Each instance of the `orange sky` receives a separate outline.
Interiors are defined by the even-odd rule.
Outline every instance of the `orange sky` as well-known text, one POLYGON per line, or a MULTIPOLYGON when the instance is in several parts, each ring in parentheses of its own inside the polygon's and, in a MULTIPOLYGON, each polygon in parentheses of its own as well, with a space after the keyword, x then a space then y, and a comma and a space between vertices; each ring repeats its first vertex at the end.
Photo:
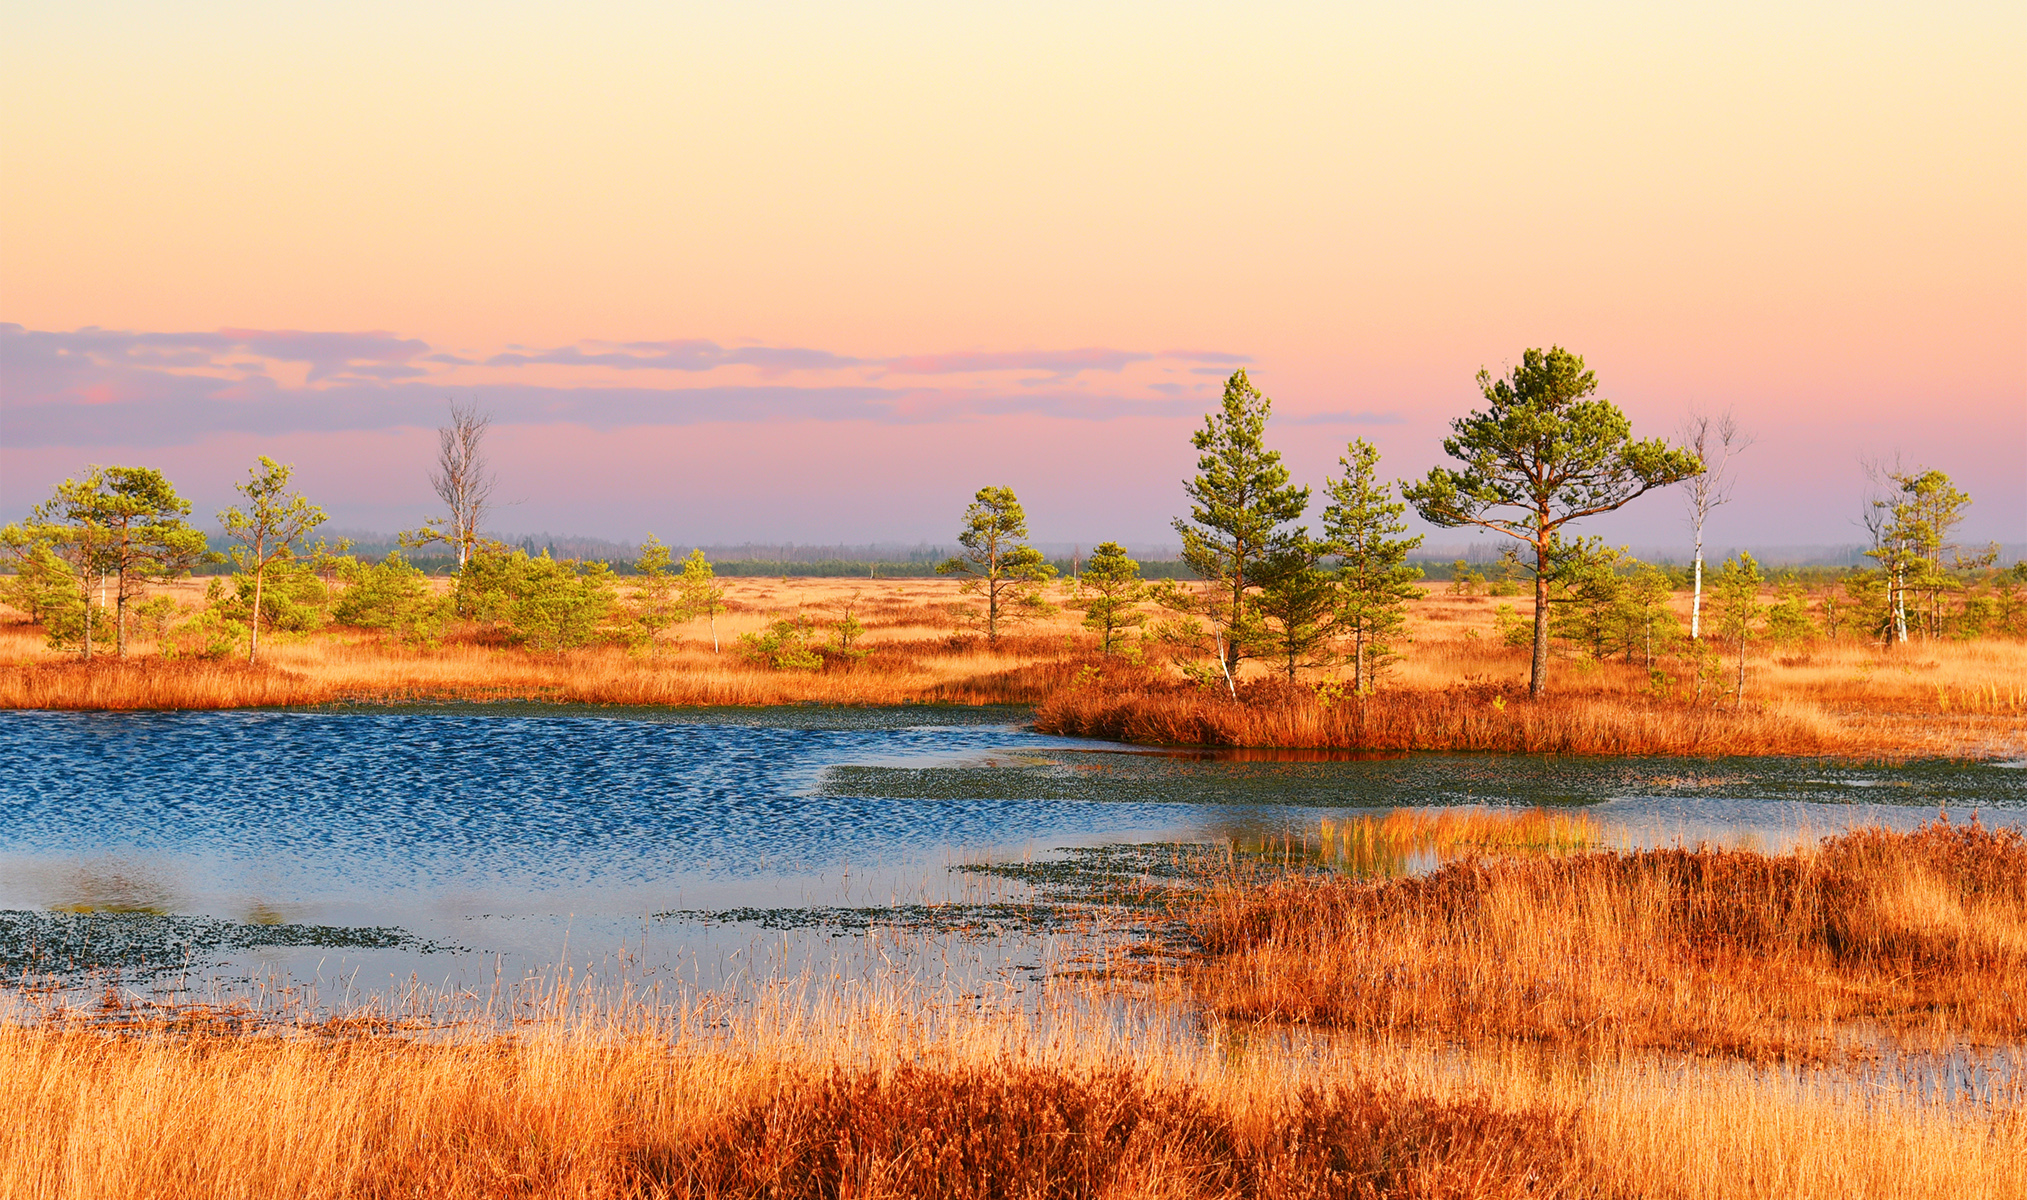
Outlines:
MULTIPOLYGON (((1974 535, 2027 542, 2027 17, 2018 5, 1422 5, 1374 15, 1343 5, 732 5, 76 4, 0 13, 0 319, 23 328, 0 357, 0 501, 11 515, 88 461, 152 461, 212 508, 254 452, 293 458, 341 518, 390 529, 427 511, 421 472, 445 394, 501 397, 500 465, 526 495, 502 527, 688 540, 946 538, 969 491, 988 481, 1021 487, 1045 539, 1160 539, 1189 465, 1187 427, 1240 359, 1277 402, 1277 440, 1310 482, 1360 433, 1403 475, 1433 463, 1445 420, 1473 403, 1472 374, 1553 342, 1581 351, 1642 429, 1666 433, 1690 406, 1732 407, 1761 435, 1740 493, 1739 541, 1855 541, 1860 456, 1896 453, 1952 471, 1974 494, 1974 535), (407 358, 281 359, 216 331, 389 331, 407 358), (633 341, 801 351, 804 357, 662 366, 595 360, 633 341), (29 360, 85 326, 135 335, 80 375, 52 376, 29 360), (543 388, 593 402, 620 388, 625 416, 589 418, 542 408, 543 388), (334 389, 361 411, 324 425, 275 415, 334 389), (163 384, 163 372, 265 381, 235 399, 163 384), (92 421, 89 402, 119 393, 165 419, 92 421), (1092 349, 1131 360, 1073 369, 1060 356, 1092 349), (561 362, 484 367, 513 348, 561 362)), ((1670 499, 1599 530, 1652 542, 1680 537, 1670 499)))

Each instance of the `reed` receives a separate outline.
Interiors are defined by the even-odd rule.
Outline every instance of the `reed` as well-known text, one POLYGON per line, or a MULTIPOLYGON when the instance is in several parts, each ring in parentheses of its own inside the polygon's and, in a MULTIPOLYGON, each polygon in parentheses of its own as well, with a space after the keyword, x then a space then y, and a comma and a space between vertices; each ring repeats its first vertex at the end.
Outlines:
POLYGON ((237 1034, 106 1029, 68 1022, 0 1023, 0 1197, 644 1197, 1502 1197, 1920 1197, 2008 1195, 2027 1185, 2027 1136, 2016 1097, 1980 1102, 1637 1057, 1580 1059, 1467 1045, 1436 1053, 1386 1041, 1248 1036, 1231 1027, 1209 1038, 1121 1032, 1118 1020, 989 1011, 930 1025, 917 1008, 823 1005, 797 1019, 670 1017, 634 1007, 546 1016, 509 1035, 456 1027, 428 1037, 384 1036, 372 1022, 237 1034))
MULTIPOLYGON (((1860 829, 1783 856, 1710 848, 1470 858, 1420 877, 1371 882, 1302 876, 1215 891, 1183 915, 1205 954, 1194 983, 1206 1006, 1231 1019, 1327 1026, 1375 1035, 1568 1046, 1583 1051, 1655 1050, 1756 1060, 1831 1061, 1867 1050, 1873 1031, 1886 1030, 1906 1045, 2018 1044, 2027 1033, 2027 846, 2019 832, 1937 822, 1912 833, 1860 829)), ((1540 818, 1513 817, 1513 843, 1540 837, 1524 831, 1540 818)))
POLYGON ((1335 701, 1305 687, 1256 686, 1233 699, 1216 691, 1152 680, 1118 687, 1067 688, 1050 696, 1037 711, 1036 727, 1044 732, 1153 744, 1409 751, 1422 750, 1609 755, 1721 755, 1850 753, 1880 747, 1850 735, 1840 724, 1802 706, 1783 704, 1741 710, 1694 706, 1636 696, 1553 695, 1539 700, 1484 687, 1455 687, 1435 692, 1399 690, 1335 701))

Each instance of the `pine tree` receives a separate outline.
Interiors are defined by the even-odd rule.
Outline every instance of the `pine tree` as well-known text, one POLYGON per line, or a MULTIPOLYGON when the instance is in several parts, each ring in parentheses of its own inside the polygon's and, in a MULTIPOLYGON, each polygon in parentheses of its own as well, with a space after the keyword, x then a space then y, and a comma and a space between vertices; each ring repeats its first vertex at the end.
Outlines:
POLYGON ((1741 552, 1735 559, 1727 560, 1720 569, 1713 590, 1717 608, 1715 624, 1721 636, 1735 643, 1737 668, 1735 699, 1742 702, 1748 642, 1761 636, 1766 607, 1758 599, 1766 581, 1760 567, 1749 553, 1741 552))
POLYGON ((1530 694, 1543 696, 1547 681, 1549 593, 1560 528, 1572 521, 1617 509, 1648 490, 1692 478, 1704 468, 1694 454, 1657 440, 1632 441, 1630 422, 1612 402, 1595 397, 1597 382, 1580 357, 1555 346, 1549 350, 1529 349, 1509 377, 1495 381, 1487 370, 1479 372, 1478 385, 1489 406, 1452 422, 1455 435, 1443 447, 1464 469, 1433 467, 1423 482, 1404 488, 1404 496, 1425 520, 1446 528, 1472 524, 1516 539, 1533 548, 1536 601, 1530 694))
POLYGON ((724 588, 716 582, 713 567, 701 549, 697 548, 686 558, 679 586, 683 619, 690 620, 702 615, 708 619, 714 654, 721 650, 715 623, 716 612, 723 611, 724 588))
POLYGON ((638 632, 639 639, 652 653, 658 634, 684 617, 677 595, 678 580, 670 573, 671 555, 669 548, 652 535, 642 545, 635 564, 636 582, 632 599, 633 603, 632 623, 638 632))
MULTIPOLYGON (((191 509, 161 472, 150 468, 94 466, 83 480, 64 480, 50 500, 36 509, 31 527, 46 533, 49 541, 66 545, 78 554, 81 573, 100 572, 115 580, 114 600, 116 648, 120 656, 125 657, 127 607, 147 583, 183 574, 199 562, 218 558, 207 551, 205 536, 185 520, 191 509)), ((86 622, 87 638, 96 621, 86 622)), ((86 641, 86 657, 90 658, 90 641, 86 641)))
POLYGON ((1198 475, 1183 486, 1192 503, 1190 518, 1173 522, 1182 540, 1182 559, 1208 586, 1212 596, 1204 609, 1219 633, 1221 665, 1229 680, 1257 638, 1247 636, 1256 623, 1249 615, 1251 593, 1302 564, 1298 549, 1306 539, 1306 530, 1285 528, 1305 511, 1311 490, 1292 486, 1279 454, 1264 447, 1264 430, 1272 402, 1250 383, 1244 370, 1237 370, 1226 381, 1220 411, 1206 416, 1204 427, 1191 437, 1198 454, 1198 475))
POLYGON ((938 565, 938 573, 964 576, 963 592, 985 597, 984 623, 989 642, 997 642, 1001 625, 1052 611, 1039 594, 1040 588, 1056 573, 1039 551, 1026 543, 1029 536, 1024 511, 1011 488, 989 486, 979 490, 964 515, 964 525, 957 539, 965 552, 938 565))
POLYGON ((244 510, 236 505, 217 514, 225 533, 242 544, 231 555, 239 570, 253 576, 253 594, 250 612, 249 663, 256 662, 267 575, 277 559, 292 555, 292 545, 326 520, 324 511, 299 494, 287 491, 292 468, 261 455, 248 480, 235 486, 248 502, 244 510))
POLYGON ((1351 637, 1354 692, 1364 694, 1372 690, 1388 662, 1398 656, 1393 648, 1405 635, 1407 602, 1421 595, 1415 584, 1424 572, 1406 562, 1407 554, 1422 543, 1421 535, 1403 539, 1406 504, 1393 500, 1392 485, 1377 480, 1378 450, 1362 439, 1354 439, 1338 462, 1344 473, 1325 484, 1330 503, 1323 511, 1324 551, 1339 560, 1335 575, 1340 633, 1351 637))
POLYGON ((1328 666, 1334 659, 1331 643, 1336 627, 1339 604, 1338 590, 1331 575, 1317 566, 1312 546, 1294 548, 1306 561, 1277 570, 1254 601, 1263 628, 1251 636, 1283 669, 1292 684, 1300 670, 1328 666))
POLYGON ((1079 589, 1091 593, 1082 603, 1085 613, 1084 626, 1100 633, 1102 654, 1112 655, 1115 640, 1124 630, 1141 624, 1145 618, 1137 606, 1148 590, 1139 573, 1139 566, 1119 543, 1109 541, 1100 544, 1085 563, 1078 579, 1079 589))

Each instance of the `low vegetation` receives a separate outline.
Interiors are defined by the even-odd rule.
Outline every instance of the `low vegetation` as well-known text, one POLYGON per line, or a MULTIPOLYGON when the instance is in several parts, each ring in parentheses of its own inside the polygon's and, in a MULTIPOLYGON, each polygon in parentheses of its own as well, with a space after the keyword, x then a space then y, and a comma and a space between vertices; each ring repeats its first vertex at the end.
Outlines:
POLYGON ((1305 837, 1295 873, 1261 867, 1177 898, 1185 938, 1161 956, 1125 944, 1103 974, 1058 982, 1038 999, 866 981, 748 998, 574 992, 560 981, 505 1031, 483 1014, 413 996, 401 1011, 447 1014, 420 1026, 391 1012, 262 1018, 254 1009, 155 1010, 114 995, 84 1010, 19 1001, 0 1030, 0 1196, 891 1197, 2002 1197, 2027 1190, 2027 1097, 2019 1090, 2027 1027, 2027 849, 2018 835, 1941 822, 1912 833, 1856 830, 1795 853, 1598 850, 1611 834, 1579 815, 1474 811, 1356 818, 1305 837), (1432 873, 1398 878, 1394 869, 1416 854, 1443 861, 1432 873), (1965 1051, 1997 1066, 1985 1073, 1944 1069, 1965 1051))
POLYGON ((1030 544, 1024 509, 1010 488, 982 487, 961 520, 960 553, 937 568, 959 582, 719 579, 701 550, 682 560, 651 536, 630 563, 580 562, 509 547, 482 535, 495 482, 482 450, 490 419, 470 405, 454 405, 430 482, 446 512, 400 538, 411 549, 442 543, 456 554, 455 574, 431 578, 394 553, 374 564, 311 536, 325 514, 289 488, 290 468, 263 457, 221 519, 240 573, 195 595, 184 574, 210 554, 171 483, 148 468, 94 468, 0 535, 15 560, 0 595, 22 623, 0 633, 0 706, 84 709, 212 707, 364 701, 523 699, 629 705, 946 702, 1036 704, 1042 730, 1160 744, 1607 754, 2012 755, 2027 745, 2027 563, 2001 569, 1996 546, 1969 551, 1952 540, 1971 499, 1936 469, 1883 472, 1867 509, 1875 566, 1813 576, 1769 572, 1744 552, 1704 572, 1704 519, 1726 498, 1734 457, 1751 442, 1729 418, 1691 420, 1680 445, 1639 439, 1576 354, 1531 349, 1508 378, 1478 377, 1488 408, 1457 420, 1445 450, 1459 463, 1406 486, 1381 479, 1377 448, 1355 439, 1325 484, 1320 537, 1298 524, 1311 500, 1265 440, 1272 403, 1238 370, 1193 440, 1200 473, 1184 485, 1190 514, 1174 522, 1191 580, 1147 580, 1120 544, 1108 541, 1066 579, 1030 544), (1697 556, 1687 570, 1651 565, 1564 527, 1660 488, 1688 483, 1697 556), (1474 525, 1512 539, 1490 574, 1460 560, 1440 589, 1424 583, 1404 517, 1410 506, 1436 526, 1474 525))
MULTIPOLYGON (((49 648, 35 624, 0 624, 0 706, 63 709, 208 708, 347 702, 512 699, 622 705, 993 703, 1036 705, 1038 726, 1052 732, 1159 744, 1648 754, 2008 755, 2027 747, 2027 643, 1994 637, 1882 645, 1823 634, 1752 646, 1746 698, 1696 689, 1694 656, 1594 658, 1582 645, 1562 642, 1563 683, 1541 701, 1526 696, 1527 649, 1501 640, 1502 596, 1453 594, 1447 584, 1423 584, 1407 611, 1402 653, 1383 688, 1360 696, 1343 676, 1319 672, 1293 684, 1252 663, 1234 691, 1185 677, 1169 644, 1113 625, 1111 656, 1065 586, 1056 612, 1032 618, 989 643, 962 612, 966 598, 951 581, 715 580, 712 615, 667 623, 651 637, 537 652, 517 642, 504 622, 455 618, 449 582, 393 565, 309 587, 271 578, 262 601, 277 617, 253 666, 229 631, 238 596, 183 581, 154 585, 135 602, 129 657, 84 660, 49 648), (374 615, 404 606, 434 614, 427 629, 374 615), (203 653, 205 638, 227 640, 227 653, 203 653)), ((1672 621, 1688 598, 1669 592, 1672 621)))
MULTIPOLYGON (((1583 1052, 1649 1050, 1755 1059, 1832 1060, 1872 1053, 1883 1032, 1905 1049, 2027 1044, 2027 844, 2020 832, 1938 822, 1912 833, 1857 830, 1789 855, 1711 848, 1471 857, 1423 875, 1372 882, 1304 875, 1223 890, 1190 910, 1188 923, 1205 956, 1194 978, 1206 1007, 1229 1018, 1326 1026, 1365 1034, 1480 1043, 1490 1040, 1566 1046, 1583 1052)), ((1420 823, 1325 831, 1323 858, 1352 862, 1403 846, 1499 845, 1553 851, 1585 842, 1588 832, 1540 814, 1489 830, 1420 823)))

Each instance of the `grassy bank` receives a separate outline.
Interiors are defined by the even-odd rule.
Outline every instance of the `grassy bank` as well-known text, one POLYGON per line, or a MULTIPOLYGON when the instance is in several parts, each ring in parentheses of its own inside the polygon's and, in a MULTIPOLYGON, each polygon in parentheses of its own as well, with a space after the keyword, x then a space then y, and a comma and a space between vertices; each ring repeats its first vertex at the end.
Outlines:
MULTIPOLYGON (((0 707, 65 709, 210 708, 359 701, 524 699, 591 704, 674 705, 1005 703, 1038 705, 1044 730, 1154 744, 1624 754, 1784 754, 2000 756, 2027 753, 2027 643, 2000 639, 1884 647, 1847 640, 1752 648, 1742 697, 1731 666, 1720 681, 1664 656, 1655 664, 1558 657, 1545 701, 1526 699, 1527 652, 1500 641, 1498 600, 1431 591, 1411 608, 1412 644, 1377 694, 1357 699, 1329 689, 1330 671, 1311 671, 1293 685, 1258 663, 1245 665, 1238 696, 1188 683, 1159 642, 1141 643, 1136 661, 1103 654, 1075 611, 1061 611, 988 643, 963 616, 964 599, 949 580, 731 579, 716 630, 692 621, 631 652, 608 644, 553 654, 511 645, 494 630, 456 625, 434 644, 412 645, 379 633, 338 627, 264 638, 260 666, 223 659, 163 658, 146 630, 137 629, 125 661, 102 655, 90 665, 47 648, 37 626, 0 623, 0 707), (826 632, 849 604, 860 631, 849 655, 828 648, 817 669, 775 669, 738 653, 738 637, 792 619, 826 632)), ((162 593, 189 610, 202 592, 188 580, 162 593)))
MULTIPOLYGON (((1564 1045, 1575 1051, 1665 1050, 1701 1056, 1830 1061, 1865 1052, 1885 1032, 1903 1048, 2027 1044, 2027 845, 2017 831, 1935 823, 1913 834, 1861 829, 1784 856, 1714 848, 1536 855, 1459 861, 1429 875, 1373 883, 1302 876, 1222 891, 1189 912, 1190 927, 1205 956, 1194 975, 1208 1008, 1229 1018, 1326 1026, 1375 1035, 1564 1045)), ((1318 845, 1367 855, 1418 830, 1369 824, 1336 830, 1318 845)), ((1585 830, 1516 826, 1506 836, 1547 849, 1580 841, 1585 830)), ((1450 837, 1473 838, 1468 824, 1450 837)))
POLYGON ((1553 695, 1540 701, 1485 688, 1382 692, 1372 696, 1328 700, 1305 688, 1255 688, 1236 699, 1213 691, 1155 681, 1141 686, 1068 688, 1051 695, 1037 711, 1037 728, 1045 732, 1149 744, 1386 750, 1496 751, 1525 753, 1658 755, 1817 754, 1864 751, 1868 746, 1820 710, 1793 703, 1741 709, 1671 704, 1639 696, 1553 695))

